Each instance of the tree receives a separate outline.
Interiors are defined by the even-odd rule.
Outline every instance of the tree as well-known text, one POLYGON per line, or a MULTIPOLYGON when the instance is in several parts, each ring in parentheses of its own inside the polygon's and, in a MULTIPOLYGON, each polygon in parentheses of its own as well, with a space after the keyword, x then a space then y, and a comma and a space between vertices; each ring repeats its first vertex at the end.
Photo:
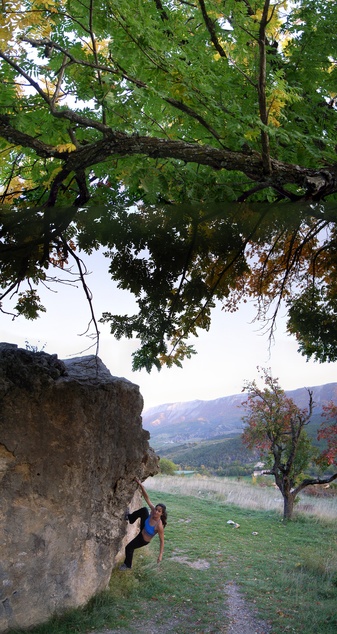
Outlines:
MULTIPOLYGON (((311 417, 314 405, 312 392, 308 389, 308 409, 299 409, 292 399, 287 397, 285 393, 280 387, 277 379, 273 379, 269 371, 265 369, 261 372, 265 385, 264 389, 259 388, 255 381, 247 383, 248 398, 243 404, 248 413, 242 418, 246 426, 243 433, 243 442, 248 447, 258 449, 262 458, 266 461, 267 473, 274 476, 275 482, 283 497, 284 503, 283 519, 292 519, 294 504, 299 493, 307 486, 327 483, 331 482, 337 478, 337 472, 330 476, 314 477, 305 477, 304 473, 312 459, 324 466, 328 463, 337 465, 336 422, 332 426, 324 425, 319 434, 320 438, 328 439, 329 447, 318 456, 316 450, 306 432, 306 427, 311 417)), ((331 405, 326 414, 336 418, 336 408, 331 405)))
POLYGON ((166 458, 162 457, 161 456, 159 465, 160 471, 160 473, 166 475, 174 475, 175 473, 179 468, 174 462, 166 458))
MULTIPOLYGON (((250 0, 145 0, 15 0, 3 3, 0 19, 0 146, 1 158, 0 261, 1 309, 34 319, 43 309, 38 292, 39 284, 49 284, 56 269, 75 263, 90 303, 91 299, 79 253, 103 247, 111 261, 111 277, 135 294, 140 310, 135 316, 103 315, 116 337, 137 335, 142 345, 134 358, 134 368, 177 363, 194 352, 186 341, 199 328, 208 328, 213 304, 220 300, 226 310, 235 310, 239 302, 251 296, 258 299, 258 317, 264 318, 272 309, 271 330, 281 301, 296 299, 310 286, 336 291, 336 196, 337 190, 336 137, 336 4, 328 0, 298 0, 289 6, 286 1, 250 0), (8 309, 4 302, 13 298, 15 306, 8 309)), ((301 337, 304 320, 293 321, 290 330, 301 337)), ((329 341, 337 355, 337 341, 329 341)), ((98 330, 92 305, 92 320, 98 330)))

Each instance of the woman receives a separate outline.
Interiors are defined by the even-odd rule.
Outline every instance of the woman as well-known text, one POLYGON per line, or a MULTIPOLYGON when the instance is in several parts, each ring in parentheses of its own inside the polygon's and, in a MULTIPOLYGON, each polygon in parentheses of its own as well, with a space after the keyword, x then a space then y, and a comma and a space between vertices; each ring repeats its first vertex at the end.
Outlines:
POLYGON ((141 508, 130 514, 127 512, 125 517, 132 525, 139 517, 141 521, 140 531, 136 537, 125 547, 125 559, 124 563, 119 570, 124 570, 131 569, 134 550, 147 545, 157 533, 160 540, 160 550, 157 563, 161 563, 164 549, 164 528, 167 523, 167 517, 166 506, 162 504, 153 505, 145 489, 140 481, 136 479, 137 484, 140 486, 142 495, 151 510, 150 514, 146 507, 141 508))

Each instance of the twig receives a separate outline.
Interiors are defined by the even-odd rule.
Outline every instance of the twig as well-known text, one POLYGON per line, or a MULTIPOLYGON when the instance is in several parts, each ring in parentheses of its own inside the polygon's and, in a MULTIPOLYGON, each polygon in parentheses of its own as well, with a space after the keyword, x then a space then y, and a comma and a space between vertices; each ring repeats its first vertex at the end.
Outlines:
POLYGON ((91 319, 88 324, 87 330, 81 334, 86 334, 90 327, 91 323, 94 323, 95 333, 92 337, 95 337, 96 340, 94 344, 87 349, 89 349, 96 345, 96 356, 98 356, 99 350, 100 333, 98 329, 97 321, 95 316, 92 299, 94 298, 90 290, 85 281, 85 273, 82 268, 83 262, 76 254, 72 248, 68 244, 62 236, 62 242, 64 246, 66 252, 68 252, 74 259, 77 265, 79 273, 81 283, 86 297, 88 302, 91 315, 91 319))

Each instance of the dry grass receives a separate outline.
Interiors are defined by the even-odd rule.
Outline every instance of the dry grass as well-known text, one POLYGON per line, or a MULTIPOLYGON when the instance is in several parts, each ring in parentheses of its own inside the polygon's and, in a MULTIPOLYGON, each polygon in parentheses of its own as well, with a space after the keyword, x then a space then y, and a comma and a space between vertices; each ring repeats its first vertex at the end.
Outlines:
MULTIPOLYGON (((283 514, 283 498, 277 486, 256 484, 243 479, 198 476, 157 476, 149 479, 144 483, 146 488, 157 492, 170 493, 185 495, 222 502, 249 509, 260 510, 272 510, 283 514)), ((323 520, 335 520, 337 516, 337 496, 328 498, 322 497, 306 496, 303 492, 299 497, 296 506, 296 514, 302 514, 311 515, 323 520)))

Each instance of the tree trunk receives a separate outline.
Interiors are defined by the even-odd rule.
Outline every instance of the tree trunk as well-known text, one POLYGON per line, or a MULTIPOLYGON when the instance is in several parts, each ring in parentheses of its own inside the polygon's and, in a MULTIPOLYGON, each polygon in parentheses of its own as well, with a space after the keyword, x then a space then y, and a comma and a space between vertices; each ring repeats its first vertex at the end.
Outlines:
POLYGON ((294 506, 295 497, 294 497, 293 493, 289 492, 283 492, 284 507, 283 520, 288 520, 292 519, 294 506))

